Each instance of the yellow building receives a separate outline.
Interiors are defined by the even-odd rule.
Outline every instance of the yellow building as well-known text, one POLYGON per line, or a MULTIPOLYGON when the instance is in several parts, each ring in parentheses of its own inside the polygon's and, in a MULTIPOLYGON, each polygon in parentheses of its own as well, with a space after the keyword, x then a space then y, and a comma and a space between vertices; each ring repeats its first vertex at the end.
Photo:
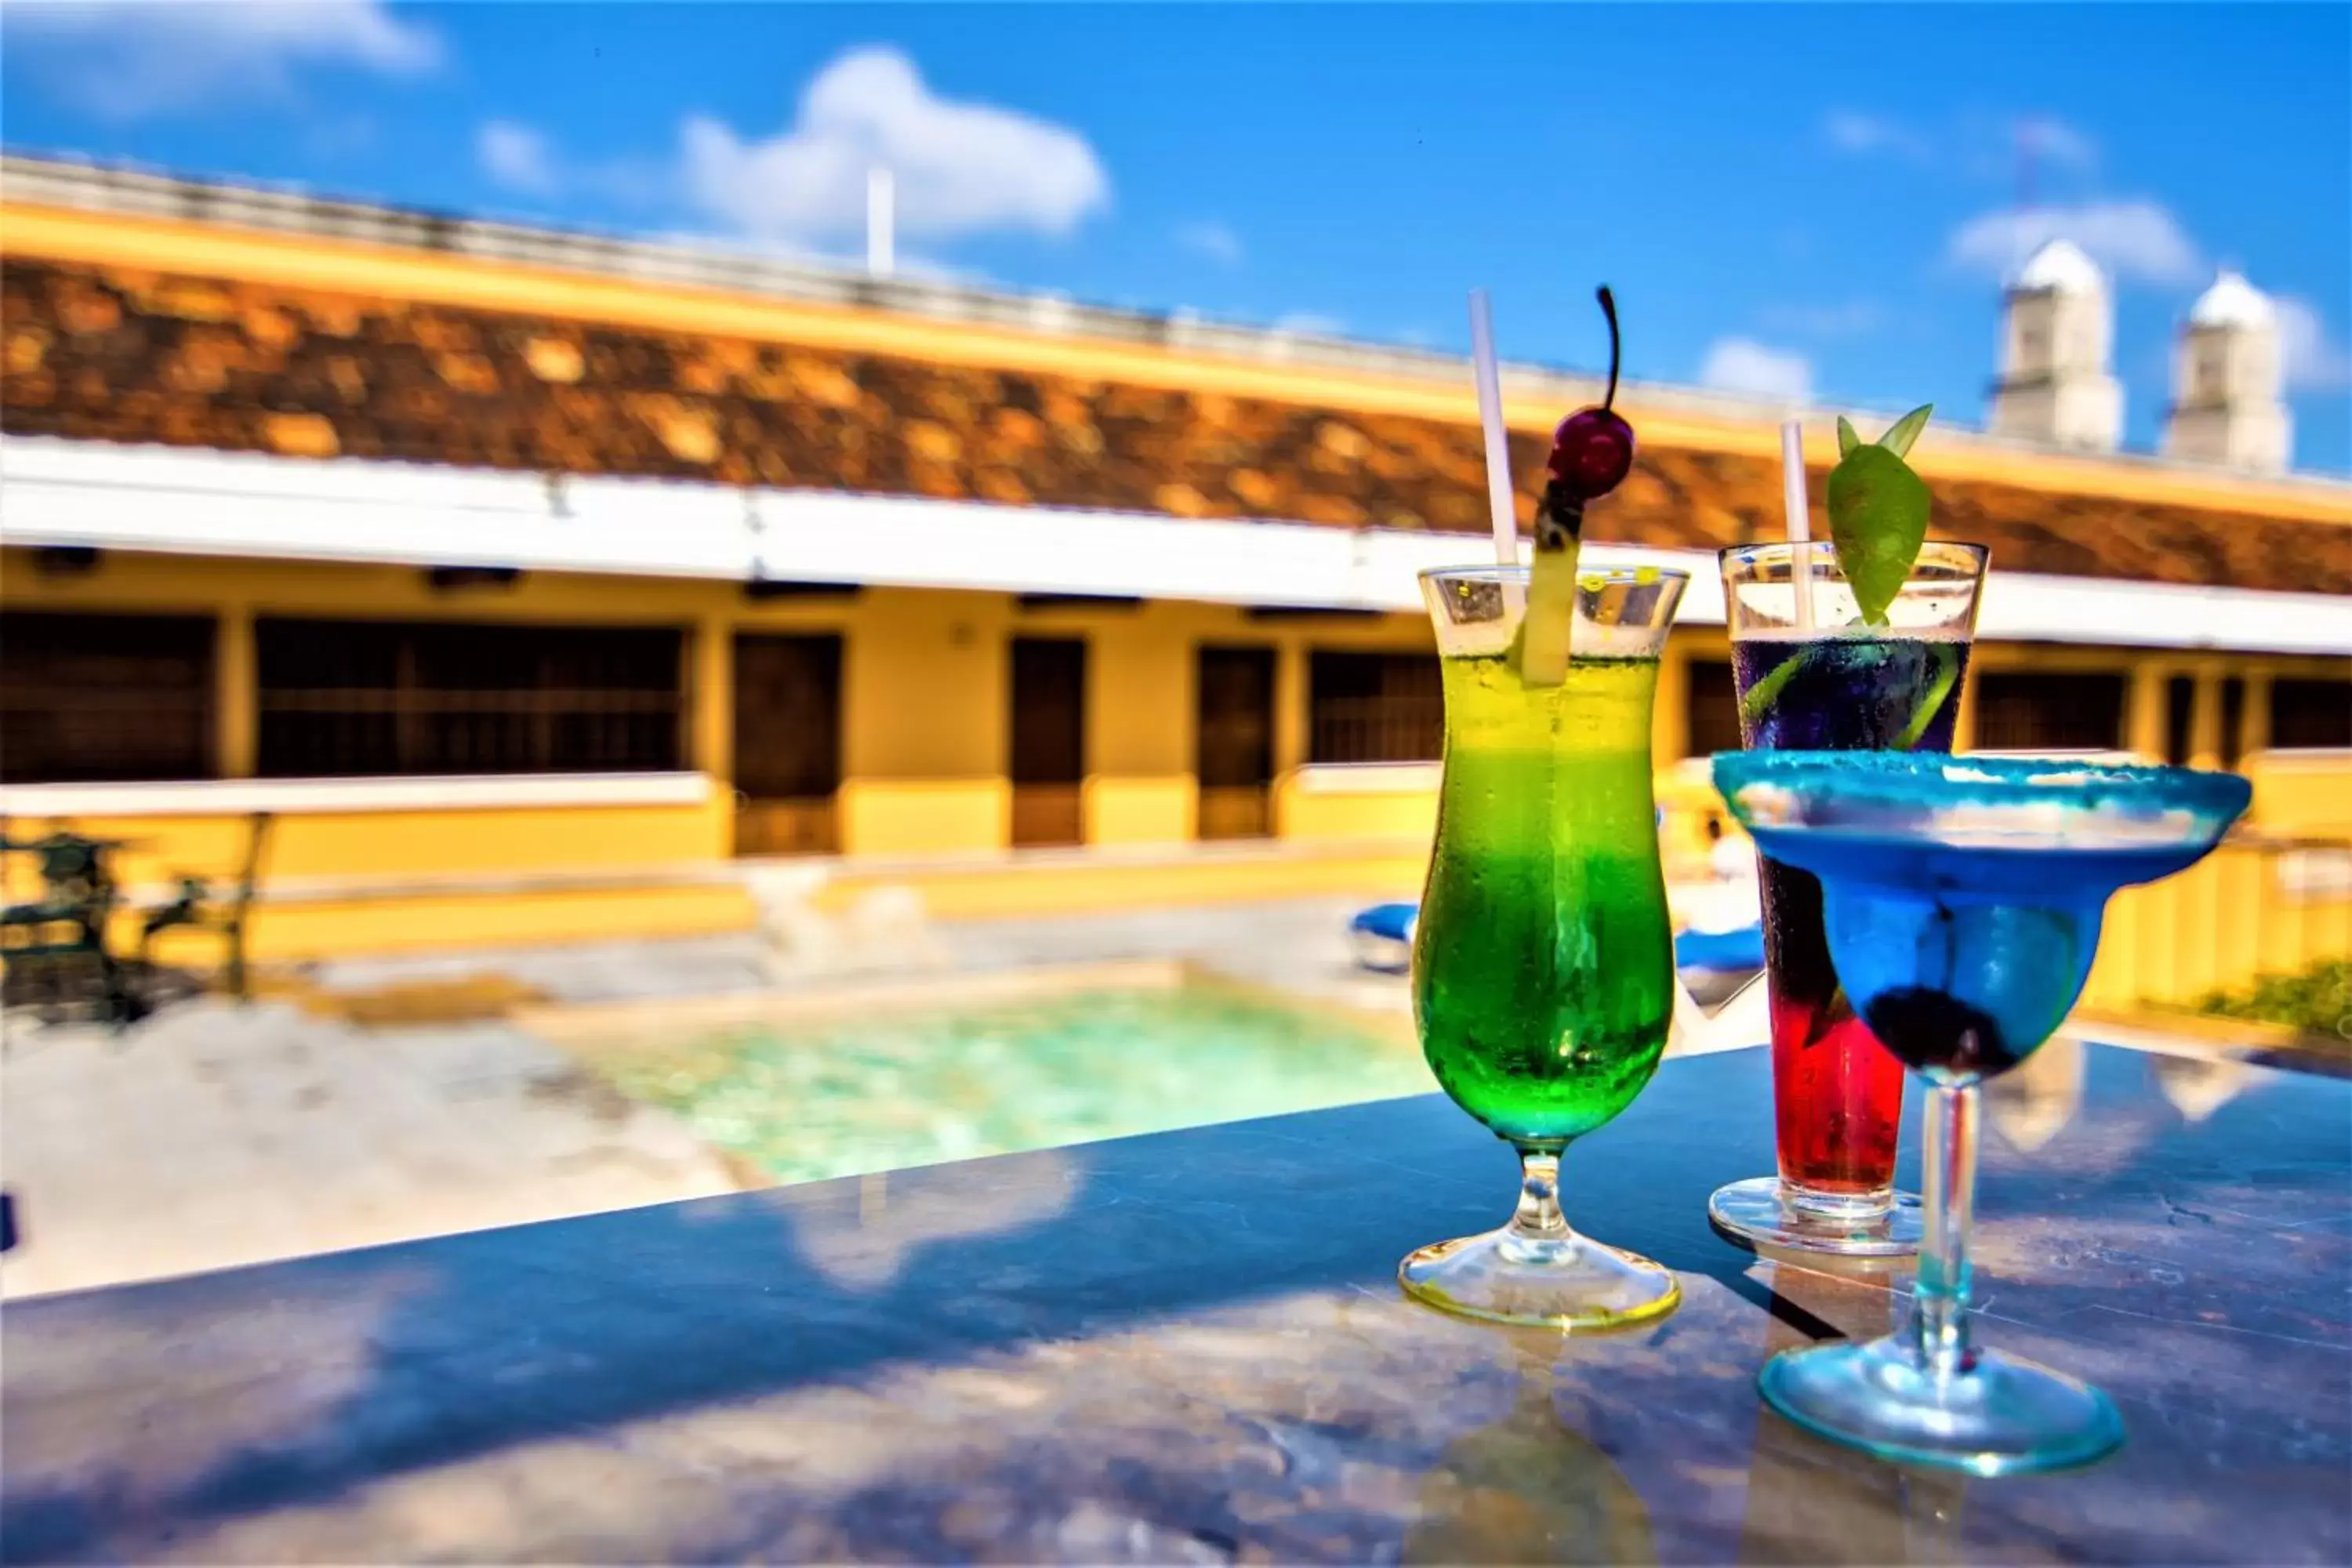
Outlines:
MULTIPOLYGON (((5 221, 5 491, 0 531, 0 804, 14 834, 52 821, 124 839, 128 880, 228 871, 268 816, 260 957, 727 929, 751 918, 737 861, 818 855, 835 891, 910 881, 944 914, 1413 887, 1432 816, 1439 698, 1414 572, 1485 554, 1483 473, 1467 374, 1441 358, 636 247, 12 161, 5 221)), ((1963 746, 2117 750, 2254 772, 2264 826, 2352 835, 2352 487, 2117 458, 2065 457, 1938 429, 1918 453, 1946 534, 1990 542, 1996 564, 1960 725, 1963 746)), ((1778 516, 1772 412, 1674 388, 1635 387, 1624 400, 1645 444, 1637 473, 1593 515, 1594 555, 1687 565, 1697 581, 1663 674, 1656 741, 1662 770, 1737 740, 1713 548, 1771 534, 1778 516)), ((1506 378, 1523 521, 1550 424, 1591 387, 1532 371, 1506 378)))

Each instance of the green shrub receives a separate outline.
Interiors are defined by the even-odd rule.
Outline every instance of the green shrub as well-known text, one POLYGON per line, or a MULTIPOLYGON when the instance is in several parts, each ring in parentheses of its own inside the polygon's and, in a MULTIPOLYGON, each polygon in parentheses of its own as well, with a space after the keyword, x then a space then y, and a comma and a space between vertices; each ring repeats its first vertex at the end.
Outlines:
POLYGON ((2239 994, 2214 992, 2199 1002, 2198 1010, 2206 1015, 2286 1025, 2306 1033, 2352 1040, 2352 961, 2324 961, 2298 974, 2262 976, 2249 992, 2239 994))

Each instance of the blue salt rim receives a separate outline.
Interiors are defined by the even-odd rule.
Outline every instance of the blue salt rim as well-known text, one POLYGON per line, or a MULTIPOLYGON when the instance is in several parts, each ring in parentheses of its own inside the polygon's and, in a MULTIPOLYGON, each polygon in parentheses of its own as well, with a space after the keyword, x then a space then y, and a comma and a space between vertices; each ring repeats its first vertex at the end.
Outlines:
POLYGON ((1961 807, 2011 808, 2057 805, 2085 813, 2129 818, 2186 811, 2207 835, 2217 837, 2250 804, 2252 784, 2240 775, 2174 767, 2100 763, 2060 758, 1998 757, 1915 752, 1769 751, 1717 753, 1712 759, 1713 782, 1744 826, 1754 826, 1739 797, 1751 786, 1770 785, 1799 797, 1832 795, 1842 813, 1930 812, 1961 807))

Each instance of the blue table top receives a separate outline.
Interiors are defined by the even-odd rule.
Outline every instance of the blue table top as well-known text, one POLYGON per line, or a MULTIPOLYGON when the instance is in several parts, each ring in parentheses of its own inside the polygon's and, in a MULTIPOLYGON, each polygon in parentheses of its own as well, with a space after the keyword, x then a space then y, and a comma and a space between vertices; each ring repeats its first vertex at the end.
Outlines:
POLYGON ((1907 1472, 1821 1444, 1761 1409, 1750 1386, 1760 1362, 1785 1346, 1886 1329, 1903 1277, 1830 1275, 1738 1253, 1708 1231, 1702 1204, 1715 1184, 1769 1167, 1769 1066, 1759 1050, 1670 1062, 1629 1113, 1568 1154, 1562 1185, 1572 1220, 1682 1270, 1685 1301, 1672 1318, 1619 1335, 1570 1338, 1454 1321, 1402 1300, 1392 1269, 1409 1247, 1500 1221, 1515 1184, 1508 1153, 1441 1098, 1417 1099, 488 1232, 10 1306, 0 1327, 0 1553, 17 1561, 1022 1560, 2168 1561, 2343 1562, 2352 1557, 2352 1083, 2228 1060, 2176 1058, 2057 1042, 1990 1088, 1978 1258, 1986 1341, 2093 1379, 2117 1397, 2130 1433, 2118 1458, 2074 1475, 1975 1482, 1907 1472))

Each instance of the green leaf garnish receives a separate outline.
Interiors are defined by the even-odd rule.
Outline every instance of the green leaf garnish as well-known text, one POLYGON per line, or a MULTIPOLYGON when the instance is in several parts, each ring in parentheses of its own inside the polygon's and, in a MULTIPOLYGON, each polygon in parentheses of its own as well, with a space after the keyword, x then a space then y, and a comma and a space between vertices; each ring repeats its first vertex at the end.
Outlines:
POLYGON ((1839 416, 1836 422, 1839 448, 1841 458, 1850 454, 1864 444, 1855 429, 1845 416, 1839 416))
POLYGON ((1902 458, 1926 422, 1931 408, 1923 406, 1897 422, 1877 444, 1858 445, 1845 451, 1827 480, 1827 504, 1834 550, 1867 626, 1885 625, 1885 613, 1902 587, 1924 542, 1931 510, 1931 499, 1925 484, 1902 458))
POLYGON ((1881 436, 1876 444, 1902 457, 1906 457, 1932 414, 1933 404, 1919 406, 1904 416, 1881 436))

